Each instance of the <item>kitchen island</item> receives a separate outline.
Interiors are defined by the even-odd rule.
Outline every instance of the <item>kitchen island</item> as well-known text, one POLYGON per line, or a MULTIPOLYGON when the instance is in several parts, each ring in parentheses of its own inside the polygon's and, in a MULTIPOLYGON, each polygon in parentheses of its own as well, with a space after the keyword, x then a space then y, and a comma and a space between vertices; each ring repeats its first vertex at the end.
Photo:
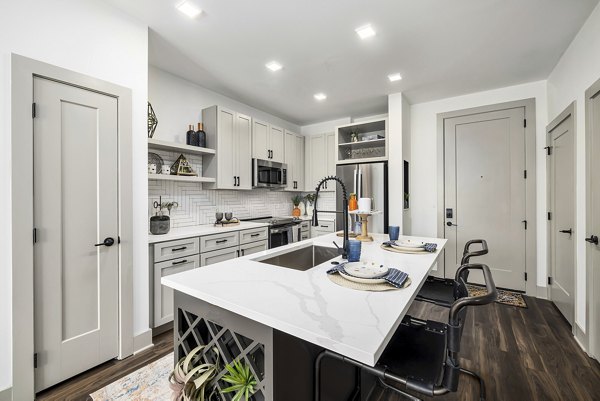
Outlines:
MULTIPOLYGON (((379 246, 389 237, 382 234, 373 234, 374 242, 362 244, 362 259, 397 268, 409 274, 412 284, 404 289, 381 292, 372 292, 353 290, 338 285, 329 280, 326 273, 332 266, 331 261, 340 261, 333 241, 341 246, 342 240, 334 234, 331 234, 162 278, 162 284, 174 290, 175 320, 174 330, 176 359, 186 354, 198 344, 208 344, 210 349, 216 346, 225 362, 240 357, 248 363, 259 380, 259 392, 253 397, 257 400, 308 401, 312 399, 312 362, 320 350, 327 349, 371 366, 374 366, 403 318, 446 243, 444 239, 409 237, 414 240, 438 243, 437 251, 433 253, 405 254, 386 251, 379 246), (305 261, 306 254, 314 255, 315 260, 305 261)), ((332 362, 324 367, 324 400, 342 399, 354 386, 353 368, 346 366, 334 366, 332 362)), ((206 356, 206 361, 215 361, 216 357, 211 349, 206 356)))

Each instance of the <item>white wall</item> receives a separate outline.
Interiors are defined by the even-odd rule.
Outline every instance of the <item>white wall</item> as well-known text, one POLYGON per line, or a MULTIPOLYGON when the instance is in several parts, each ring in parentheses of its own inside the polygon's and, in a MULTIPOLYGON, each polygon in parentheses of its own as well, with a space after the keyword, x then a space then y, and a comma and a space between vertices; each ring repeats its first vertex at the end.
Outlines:
POLYGON ((343 118, 307 125, 301 127, 301 134, 308 136, 334 132, 336 126, 340 126, 342 125, 349 124, 353 121, 351 117, 343 117, 343 118))
POLYGON ((548 79, 548 114, 550 122, 554 118, 572 102, 576 100, 576 170, 577 174, 576 185, 576 234, 577 254, 576 283, 577 293, 575 319, 581 330, 586 333, 587 318, 586 313, 586 251, 585 242, 580 239, 585 238, 586 232, 585 143, 585 91, 596 81, 600 78, 600 4, 595 9, 562 57, 548 79))
POLYGON ((403 187, 403 111, 403 105, 406 101, 402 93, 395 93, 388 96, 388 177, 389 225, 399 226, 402 234, 403 226, 403 198, 404 194, 403 187))
MULTIPOLYGON (((134 205, 145 205, 147 191, 146 162, 147 39, 147 27, 99 0, 21 0, 3 3, 0 18, 0 188, 4 188, 4 223, 0 225, 0 323, 0 390, 12 385, 11 324, 12 319, 11 226, 7 222, 7 217, 12 215, 9 193, 11 183, 10 54, 15 53, 118 84, 132 89, 133 99, 133 177, 134 205)), ((134 297, 135 334, 148 328, 147 235, 141 235, 134 238, 134 297)), ((134 233, 147 233, 146 211, 142 208, 134 208, 134 233)))
POLYGON ((189 124, 193 124, 196 130, 196 124, 201 121, 201 110, 214 105, 222 106, 281 127, 300 134, 301 128, 297 125, 210 90, 177 76, 153 66, 149 66, 148 74, 148 97, 153 106, 159 122, 154 138, 185 143, 185 136, 189 124))
MULTIPOLYGON (((411 143, 411 105, 405 97, 403 97, 402 104, 402 147, 403 161, 406 160, 409 164, 409 174, 412 168, 411 143)), ((411 224, 411 219, 410 206, 411 200, 409 197, 409 209, 403 210, 403 227, 402 232, 406 235, 411 235, 412 231, 411 224)), ((409 175, 409 193, 410 195, 410 185, 412 185, 411 180, 409 175)), ((402 176, 404 179, 404 166, 402 172, 402 176)), ((402 193, 404 197, 404 187, 402 193)), ((404 202, 404 198, 402 198, 402 203, 404 202)), ((403 187, 405 185, 403 181, 403 187)))
POLYGON ((413 105, 411 107, 411 155, 412 159, 411 174, 411 229, 413 235, 437 236, 437 180, 442 178, 437 176, 437 114, 446 112, 530 98, 536 98, 536 129, 537 209, 537 274, 538 272, 537 285, 544 287, 546 278, 546 165, 546 158, 543 148, 545 141, 545 128, 548 123, 546 80, 503 88, 413 105))

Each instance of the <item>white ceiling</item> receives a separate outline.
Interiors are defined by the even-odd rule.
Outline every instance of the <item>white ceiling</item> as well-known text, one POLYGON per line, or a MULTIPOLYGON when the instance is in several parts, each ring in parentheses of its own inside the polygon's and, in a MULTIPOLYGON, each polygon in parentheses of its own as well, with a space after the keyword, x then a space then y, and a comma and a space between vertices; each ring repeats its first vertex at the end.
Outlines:
POLYGON ((360 116, 387 111, 387 94, 403 91, 411 103, 421 102, 542 79, 546 78, 599 0, 253 0, 190 0, 205 11, 201 17, 191 20, 174 8, 182 0, 106 0, 148 24, 151 30, 149 56, 151 64, 297 124, 307 124, 345 116, 360 116), (374 38, 362 42, 353 30, 368 22, 378 31, 374 38), (271 60, 278 60, 285 67, 275 74, 263 66, 271 60), (387 74, 401 72, 403 80, 390 84, 387 74), (323 102, 314 101, 313 94, 323 91, 329 97, 323 102))

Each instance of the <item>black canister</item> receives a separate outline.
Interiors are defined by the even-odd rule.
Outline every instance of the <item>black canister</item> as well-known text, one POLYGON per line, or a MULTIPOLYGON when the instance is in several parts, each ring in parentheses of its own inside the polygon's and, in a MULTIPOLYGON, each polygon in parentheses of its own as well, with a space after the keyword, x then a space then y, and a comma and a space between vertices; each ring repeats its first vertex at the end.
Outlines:
POLYGON ((198 146, 198 137, 197 133, 193 130, 193 125, 189 125, 189 129, 186 135, 186 144, 192 146, 198 146))
POLYGON ((170 217, 162 215, 155 215, 150 218, 150 230, 151 234, 156 235, 160 235, 167 234, 170 230, 170 217))
POLYGON ((198 144, 197 146, 201 147, 205 147, 207 146, 206 141, 206 134, 204 130, 203 129, 203 123, 198 123, 198 129, 196 132, 196 133, 198 140, 198 144))

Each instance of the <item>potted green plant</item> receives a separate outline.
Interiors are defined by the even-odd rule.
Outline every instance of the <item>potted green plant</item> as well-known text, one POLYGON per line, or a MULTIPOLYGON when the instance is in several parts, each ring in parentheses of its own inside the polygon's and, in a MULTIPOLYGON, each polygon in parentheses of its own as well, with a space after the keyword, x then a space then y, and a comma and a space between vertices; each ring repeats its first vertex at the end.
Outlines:
POLYGON ((222 380, 232 385, 226 388, 222 389, 222 393, 226 393, 235 392, 232 401, 249 401, 251 396, 256 392, 257 381, 247 364, 240 361, 242 360, 238 360, 225 366, 227 373, 222 378, 222 380))
MULTIPOLYGON (((174 393, 173 401, 213 401, 217 393, 214 379, 219 372, 218 362, 216 364, 202 363, 201 357, 202 352, 206 347, 204 344, 195 348, 186 356, 178 361, 169 377, 169 384, 174 393)), ((212 349, 216 353, 218 361, 218 349, 216 347, 212 349)))
POLYGON ((299 207, 298 207, 302 200, 302 196, 300 195, 294 195, 291 199, 294 205, 294 210, 293 208, 292 214, 294 217, 298 217, 301 215, 301 211, 299 207))
POLYGON ((312 211, 315 200, 316 202, 317 197, 316 193, 310 193, 306 195, 305 196, 306 201, 308 201, 309 207, 305 207, 305 209, 307 209, 305 214, 312 214, 312 211))

